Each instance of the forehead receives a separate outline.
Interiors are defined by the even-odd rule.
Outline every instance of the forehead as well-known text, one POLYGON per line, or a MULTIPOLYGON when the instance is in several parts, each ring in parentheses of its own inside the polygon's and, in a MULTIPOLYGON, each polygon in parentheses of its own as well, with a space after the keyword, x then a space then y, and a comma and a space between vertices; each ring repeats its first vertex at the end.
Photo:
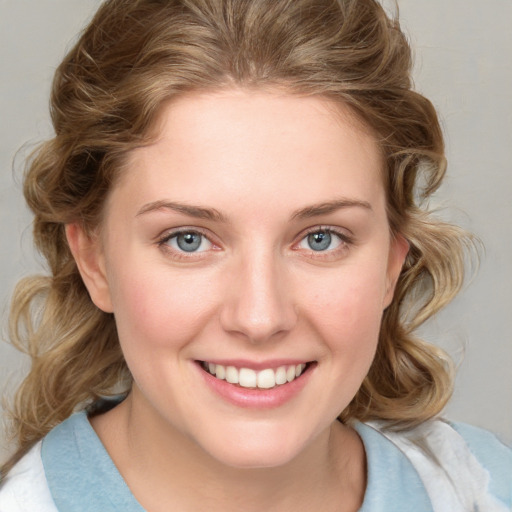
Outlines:
POLYGON ((133 151, 128 155, 127 167, 121 178, 120 189, 130 190, 137 195, 136 202, 149 202, 169 196, 174 200, 208 203, 215 199, 233 203, 248 201, 256 202, 283 201, 285 195, 296 209, 303 203, 331 200, 341 196, 370 201, 380 200, 383 194, 381 153, 374 137, 348 108, 322 97, 306 97, 276 92, 250 91, 236 89, 217 92, 188 94, 163 105, 154 126, 155 138, 151 144, 133 151))

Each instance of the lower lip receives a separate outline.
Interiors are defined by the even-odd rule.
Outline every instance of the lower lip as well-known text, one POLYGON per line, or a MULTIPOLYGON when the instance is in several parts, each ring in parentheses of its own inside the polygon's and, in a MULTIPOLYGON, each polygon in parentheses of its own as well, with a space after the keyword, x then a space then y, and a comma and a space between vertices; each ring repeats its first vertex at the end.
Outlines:
POLYGON ((264 389, 244 388, 237 385, 231 384, 224 380, 218 379, 203 369, 200 362, 196 361, 196 366, 201 374, 207 385, 212 391, 230 403, 239 407, 245 408, 268 409, 279 407, 291 400, 301 392, 309 380, 315 368, 316 364, 309 364, 306 369, 300 376, 291 382, 268 389, 264 389))

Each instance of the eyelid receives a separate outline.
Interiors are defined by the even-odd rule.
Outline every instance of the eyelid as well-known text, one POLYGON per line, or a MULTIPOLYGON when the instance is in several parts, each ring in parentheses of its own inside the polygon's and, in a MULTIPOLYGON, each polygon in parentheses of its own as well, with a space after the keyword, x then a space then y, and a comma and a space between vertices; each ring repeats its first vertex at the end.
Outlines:
POLYGON ((354 238, 348 229, 325 225, 319 225, 308 228, 304 231, 298 236, 299 241, 303 240, 306 237, 311 234, 321 232, 325 232, 334 234, 338 236, 345 242, 350 243, 354 243, 354 238))
POLYGON ((355 242, 353 235, 347 233, 349 230, 337 227, 324 225, 319 225, 308 228, 299 234, 296 241, 293 245, 293 250, 299 251, 307 253, 308 257, 312 257, 318 259, 335 257, 348 250, 349 246, 353 245, 355 242), (304 249, 298 247, 303 240, 311 234, 320 232, 326 232, 338 236, 342 243, 337 247, 331 250, 319 251, 304 249))
MULTIPOLYGON (((221 248, 221 244, 216 241, 216 237, 208 230, 197 226, 180 226, 178 227, 166 230, 156 237, 156 244, 174 258, 190 260, 196 258, 204 257, 204 254, 212 251, 217 251, 221 248), (187 252, 178 251, 166 244, 170 239, 182 233, 197 233, 203 236, 212 244, 212 248, 206 251, 185 253, 187 252)), ((323 225, 316 225, 308 228, 301 232, 292 246, 292 250, 305 252, 317 259, 333 257, 337 256, 341 253, 347 251, 349 247, 355 243, 354 235, 348 229, 335 226, 323 225), (297 247, 306 237, 313 233, 324 232, 333 234, 339 237, 341 241, 340 246, 331 250, 322 251, 318 251, 303 249, 297 247)))
POLYGON ((196 258, 201 258, 204 254, 209 252, 212 250, 218 250, 220 244, 217 243, 211 233, 203 228, 195 226, 182 226, 166 230, 156 238, 156 245, 176 259, 185 259, 190 260, 196 258), (187 253, 184 251, 178 251, 166 243, 173 238, 184 233, 196 233, 202 235, 209 241, 212 246, 212 248, 206 251, 194 252, 187 253))
POLYGON ((214 237, 210 231, 200 227, 196 226, 179 226, 179 227, 167 229, 162 232, 156 236, 155 240, 157 243, 166 241, 173 237, 182 233, 196 233, 200 234, 204 236, 214 245, 218 245, 213 239, 214 237))

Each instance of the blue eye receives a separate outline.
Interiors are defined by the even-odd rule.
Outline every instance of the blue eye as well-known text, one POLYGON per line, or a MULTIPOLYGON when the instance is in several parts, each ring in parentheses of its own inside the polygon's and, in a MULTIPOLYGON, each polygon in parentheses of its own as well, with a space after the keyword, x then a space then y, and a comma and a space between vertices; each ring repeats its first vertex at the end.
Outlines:
POLYGON ((331 244, 332 238, 331 234, 327 232, 319 232, 308 235, 307 239, 308 245, 312 250, 319 251, 323 251, 328 249, 331 244))
POLYGON ((310 233, 302 239, 299 245, 299 248, 311 250, 317 252, 322 252, 335 249, 341 246, 345 242, 340 235, 330 230, 318 230, 310 233))
POLYGON ((183 232, 179 232, 174 234, 167 239, 166 243, 175 250, 189 253, 206 251, 212 248, 212 244, 205 236, 198 232, 192 231, 185 231, 183 232))

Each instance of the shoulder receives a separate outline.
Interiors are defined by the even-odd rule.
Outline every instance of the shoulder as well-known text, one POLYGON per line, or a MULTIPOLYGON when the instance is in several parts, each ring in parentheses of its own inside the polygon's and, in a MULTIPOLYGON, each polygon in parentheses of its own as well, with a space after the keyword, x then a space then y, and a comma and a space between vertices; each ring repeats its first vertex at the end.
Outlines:
POLYGON ((51 431, 43 440, 41 454, 48 486, 57 508, 62 511, 79 510, 83 512, 113 511, 134 512, 145 512, 133 495, 90 423, 86 412, 82 411, 74 414, 51 431), (87 499, 84 503, 84 495, 87 499))
POLYGON ((488 431, 477 427, 462 423, 450 423, 450 425, 465 441, 470 451, 485 469, 488 473, 490 478, 489 487, 491 492, 512 508, 512 447, 507 446, 500 441, 494 434, 488 431))
POLYGON ((402 432, 394 432, 375 426, 386 437, 391 441, 409 458, 422 480, 434 505, 438 503, 451 503, 450 508, 434 507, 435 510, 484 510, 500 512, 512 510, 512 450, 503 444, 490 432, 461 423, 450 423, 440 420, 432 420, 412 429, 402 432))
POLYGON ((48 487, 41 457, 41 442, 39 442, 14 466, 0 485, 0 512, 32 512, 36 510, 39 512, 58 512, 48 487))

